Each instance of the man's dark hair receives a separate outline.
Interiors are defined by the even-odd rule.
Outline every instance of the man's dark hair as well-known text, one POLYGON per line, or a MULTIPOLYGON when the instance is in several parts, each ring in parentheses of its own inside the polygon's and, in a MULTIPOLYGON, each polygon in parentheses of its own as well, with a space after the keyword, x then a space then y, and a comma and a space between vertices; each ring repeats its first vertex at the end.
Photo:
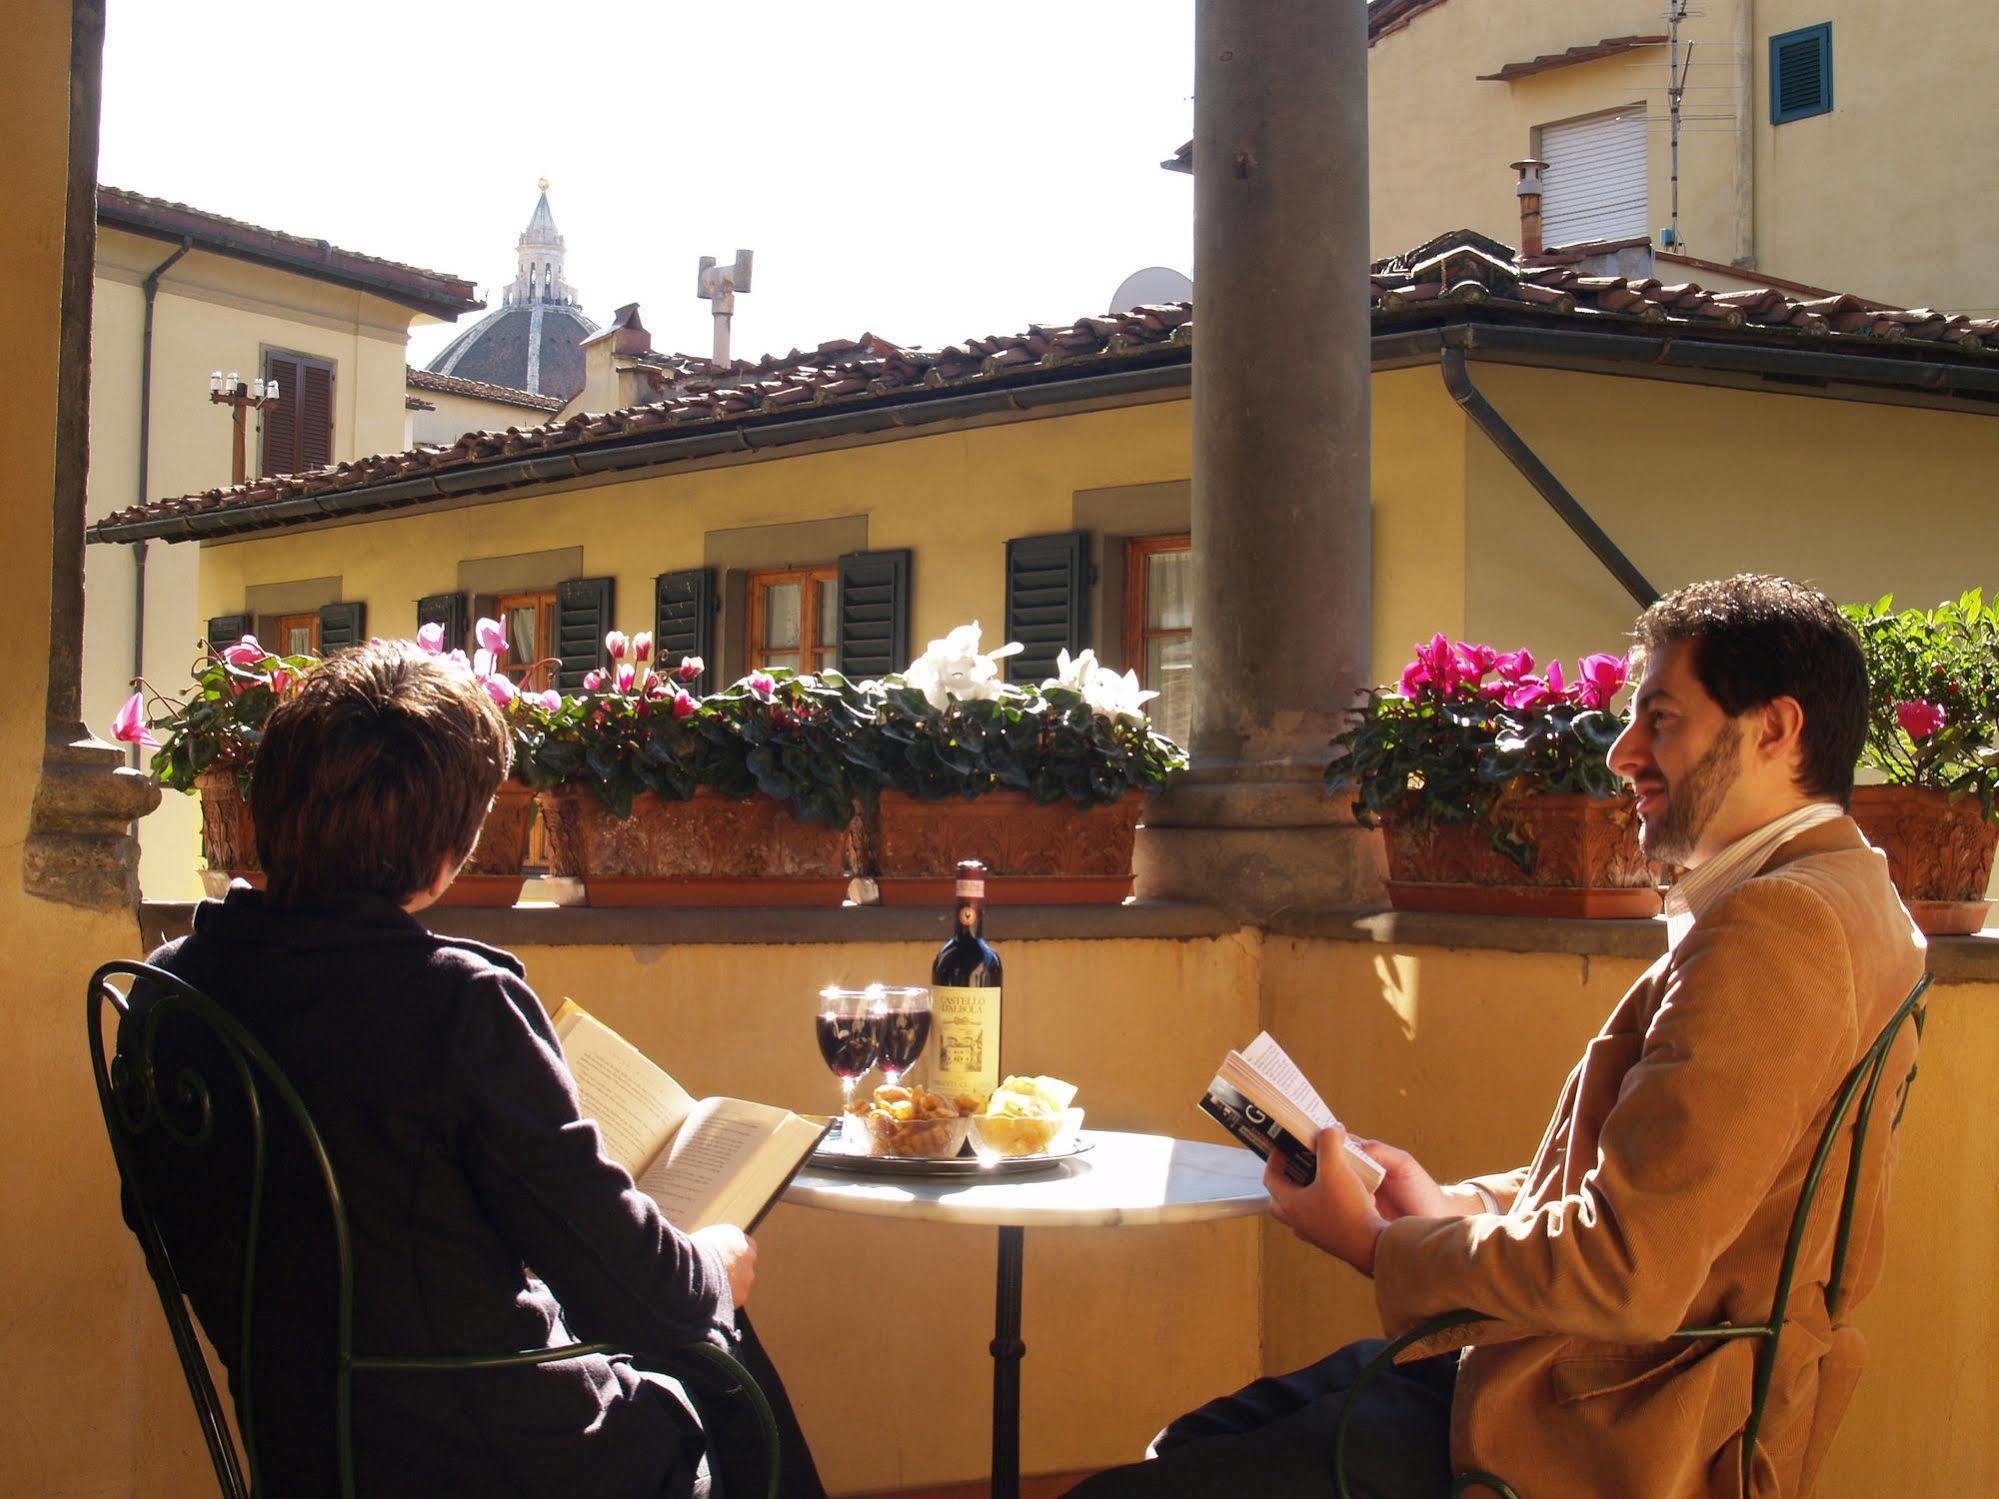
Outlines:
POLYGON ((340 896, 371 893, 400 902, 432 885, 445 858, 460 861, 472 850, 490 802, 510 767, 511 748, 505 720, 478 680, 405 642, 376 642, 337 653, 309 674, 296 692, 271 712, 256 757, 250 800, 258 852, 273 902, 287 906, 317 905, 340 896))
POLYGON ((1682 587, 1649 607, 1636 622, 1634 669, 1652 652, 1673 641, 1689 642, 1692 668, 1703 687, 1731 718, 1785 696, 1794 698, 1803 710, 1799 783, 1806 795, 1848 804, 1867 725, 1869 683, 1858 634, 1826 594, 1775 575, 1743 574, 1682 587))

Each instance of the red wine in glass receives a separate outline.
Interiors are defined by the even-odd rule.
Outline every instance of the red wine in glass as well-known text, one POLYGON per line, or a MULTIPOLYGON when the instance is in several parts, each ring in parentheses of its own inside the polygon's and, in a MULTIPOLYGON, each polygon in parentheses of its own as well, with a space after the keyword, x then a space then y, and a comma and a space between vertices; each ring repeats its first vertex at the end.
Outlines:
POLYGON ((819 1049, 826 1064, 842 1081, 851 1083, 864 1075, 875 1066, 880 1048, 881 1015, 845 1015, 821 1012, 816 1019, 816 1032, 819 1049))
POLYGON ((872 986, 873 1000, 872 1011, 879 1023, 877 1060, 889 1084, 897 1084, 920 1057, 928 1041, 932 1027, 931 998, 928 988, 909 986, 872 986))

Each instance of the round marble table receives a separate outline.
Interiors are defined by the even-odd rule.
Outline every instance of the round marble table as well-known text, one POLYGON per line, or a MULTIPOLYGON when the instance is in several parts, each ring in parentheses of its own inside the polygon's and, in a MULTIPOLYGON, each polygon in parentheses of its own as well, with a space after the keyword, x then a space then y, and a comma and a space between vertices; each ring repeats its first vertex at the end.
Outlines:
POLYGON ((995 1333, 990 1349, 994 1362, 991 1494, 997 1499, 1015 1499, 1019 1491, 1019 1363, 1026 1349, 1020 1339, 1021 1291, 1026 1227, 1104 1227, 1184 1223, 1260 1214, 1268 1205, 1262 1162, 1245 1148, 1145 1134, 1085 1130, 1094 1148, 1045 1171, 1016 1176, 880 1177, 806 1167, 794 1180, 783 1199, 806 1207, 927 1221, 996 1226, 999 1230, 995 1333))

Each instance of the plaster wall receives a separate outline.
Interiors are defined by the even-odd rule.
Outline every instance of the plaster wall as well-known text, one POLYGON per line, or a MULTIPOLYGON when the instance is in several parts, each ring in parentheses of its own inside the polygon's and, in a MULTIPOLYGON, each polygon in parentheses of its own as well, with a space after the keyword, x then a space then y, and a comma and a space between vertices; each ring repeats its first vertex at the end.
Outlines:
POLYGON ((554 413, 464 395, 411 388, 408 392, 432 404, 435 410, 410 412, 411 443, 449 446, 469 431, 501 431, 547 424, 555 419, 554 413))
MULTIPOLYGON (((1381 946, 1272 937, 1262 945, 1263 1018, 1353 1129, 1409 1147, 1443 1181, 1521 1164, 1535 1148, 1570 1066, 1644 965, 1624 959, 1381 946)), ((1982 1494, 1999 1491, 1999 1317, 1990 1290, 1999 1272, 1999 1202, 1989 1186, 1999 1175, 1999 1138, 1982 1125, 1999 1059, 1999 984, 1939 983, 1933 986, 1919 1078, 1901 1129, 1884 1279, 1852 1318, 1868 1339, 1869 1362, 1817 1485, 1823 1499, 1857 1499, 1881 1493, 1982 1494)), ((1271 1224, 1264 1228, 1265 1369, 1275 1372, 1299 1366, 1352 1338, 1380 1335, 1369 1284, 1271 1224)))
MULTIPOLYGON (((161 280, 155 303, 148 498, 193 493, 230 481, 231 413, 208 400, 208 375, 217 368, 249 380, 261 371, 266 348, 304 353, 334 362, 334 460, 403 448, 405 345, 412 312, 382 298, 196 250, 177 262, 161 280)), ((87 515, 93 520, 136 502, 144 277, 173 253, 174 243, 105 229, 96 260, 91 407, 92 458, 87 515)), ((132 687, 136 561, 133 547, 91 546, 86 555, 85 720, 103 733, 132 687)), ((172 691, 184 677, 209 614, 196 609, 198 561, 194 548, 152 544, 147 548, 146 669, 149 679, 172 691)), ((142 826, 142 884, 153 898, 189 898, 200 893, 184 852, 199 835, 193 801, 172 796, 142 826)), ((246 464, 253 475, 259 465, 260 421, 252 411, 246 436, 246 464)))
MULTIPOLYGON (((1905 9, 1868 0, 1718 0, 1692 14, 1681 34, 1694 48, 1686 105, 1687 119, 1682 140, 1680 229, 1686 253, 1726 264, 1753 250, 1756 267, 1770 274, 1910 306, 1932 305, 1988 317, 1999 305, 1999 274, 1983 250, 1999 227, 1999 165, 1987 148, 1990 113, 1941 101, 1977 98, 1999 57, 1999 33, 1983 0, 1934 0, 1913 31, 1905 9), (1833 23, 1834 107, 1830 113, 1774 126, 1769 122, 1769 38, 1828 20, 1833 23), (1736 40, 1744 6, 1750 7, 1749 92, 1740 89, 1736 40), (1737 177, 1738 124, 1746 111, 1754 163, 1746 186, 1737 177), (1923 119, 1922 149, 1911 149, 1904 124, 1914 108, 1923 119)), ((1643 103, 1648 113, 1651 234, 1671 222, 1665 48, 1654 47, 1502 82, 1479 79, 1505 65, 1623 35, 1663 35, 1663 7, 1654 0, 1485 0, 1437 6, 1375 42, 1369 53, 1373 254, 1395 254, 1464 224, 1516 244, 1520 222, 1509 161, 1532 154, 1538 126, 1643 103)))
POLYGON ((119 1219, 116 1176, 89 1074, 81 1004, 86 977, 99 961, 132 951, 138 939, 133 916, 80 910, 31 898, 22 890, 21 855, 41 761, 48 662, 58 351, 69 119, 70 5, 42 3, 10 9, 7 47, 0 50, 0 97, 8 101, 7 213, 0 235, 9 274, 0 278, 0 320, 9 330, 9 373, 17 388, 0 410, 0 623, 12 648, 10 705, 0 723, 0 949, 11 957, 0 1009, 10 1057, 10 1080, 0 1104, 0 1348, 0 1496, 198 1494, 202 1468, 186 1466, 176 1437, 161 1433, 144 1401, 144 1378, 172 1367, 161 1318, 132 1240, 119 1219), (164 1483, 134 1486, 134 1473, 155 1458, 164 1483))

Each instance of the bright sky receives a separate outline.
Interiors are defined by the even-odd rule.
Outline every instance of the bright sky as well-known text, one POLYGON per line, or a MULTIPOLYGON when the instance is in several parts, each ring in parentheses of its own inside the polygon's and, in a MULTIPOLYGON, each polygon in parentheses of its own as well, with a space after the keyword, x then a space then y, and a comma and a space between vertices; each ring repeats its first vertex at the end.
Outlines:
MULTIPOLYGON (((189 0, 124 0, 109 7, 100 179, 109 184, 471 279, 496 303, 543 175, 567 250, 567 274, 594 320, 635 299, 657 348, 708 351, 709 306, 694 296, 698 257, 755 250, 754 290, 738 297, 733 351, 748 356, 865 332, 928 346, 1104 311, 1125 275, 1150 264, 1191 272, 1192 179, 1157 166, 1192 133, 1192 0, 740 0, 734 4, 657 0, 608 8, 494 0, 267 0, 236 8, 189 0)), ((416 329, 411 360, 420 364, 452 335, 450 326, 416 329)))

